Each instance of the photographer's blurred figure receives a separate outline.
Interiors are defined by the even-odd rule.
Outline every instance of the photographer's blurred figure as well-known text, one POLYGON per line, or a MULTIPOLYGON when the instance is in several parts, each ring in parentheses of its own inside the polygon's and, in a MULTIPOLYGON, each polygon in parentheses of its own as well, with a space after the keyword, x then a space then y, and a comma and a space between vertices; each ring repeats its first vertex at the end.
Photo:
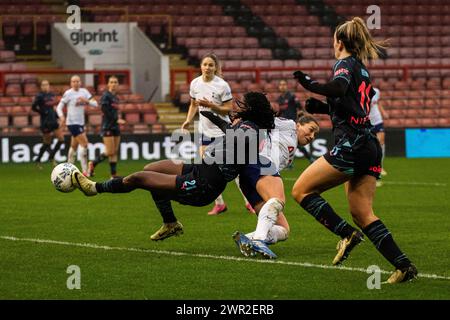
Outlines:
MULTIPOLYGON (((288 89, 288 85, 286 80, 280 80, 278 87, 280 94, 277 100, 279 106, 279 110, 277 116, 295 121, 297 121, 297 116, 300 111, 303 111, 300 101, 298 101, 295 95, 291 93, 288 89)), ((314 157, 313 159, 312 153, 309 153, 304 146, 299 146, 299 150, 303 153, 305 157, 310 163, 314 162, 314 157)), ((289 169, 293 169, 293 161, 288 168, 289 169)))

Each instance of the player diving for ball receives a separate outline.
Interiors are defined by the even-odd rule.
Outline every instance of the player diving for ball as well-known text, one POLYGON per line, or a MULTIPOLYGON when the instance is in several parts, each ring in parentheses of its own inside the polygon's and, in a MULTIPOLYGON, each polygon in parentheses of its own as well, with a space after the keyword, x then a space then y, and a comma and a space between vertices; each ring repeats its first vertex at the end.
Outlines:
MULTIPOLYGON (((163 226, 151 236, 151 240, 162 240, 168 237, 183 234, 183 227, 174 214, 171 204, 172 200, 182 204, 201 207, 212 203, 223 191, 228 183, 235 179, 246 164, 256 163, 260 161, 260 147, 267 138, 270 130, 274 128, 274 113, 269 102, 264 94, 256 92, 245 93, 243 102, 235 101, 240 106, 236 114, 242 120, 234 125, 228 124, 229 134, 231 130, 231 135, 225 135, 223 139, 217 139, 207 147, 200 164, 185 164, 181 161, 167 160, 159 161, 146 165, 143 171, 136 172, 123 178, 116 178, 103 182, 95 183, 78 172, 72 174, 73 184, 88 196, 93 196, 99 193, 127 193, 137 189, 144 189, 150 191, 154 201, 163 219, 163 226)), ((284 202, 279 201, 279 206, 284 207, 284 202)))
MULTIPOLYGON (((244 166, 240 173, 240 186, 245 196, 258 214, 258 220, 256 230, 246 235, 238 231, 234 233, 233 237, 241 253, 245 256, 254 256, 258 253, 266 258, 273 259, 277 257, 267 246, 287 239, 290 231, 288 222, 283 212, 285 198, 283 182, 279 172, 290 165, 294 158, 297 146, 309 145, 319 131, 319 125, 312 115, 301 112, 296 121, 279 117, 275 118, 275 128, 270 132, 269 139, 259 155, 271 166, 260 164, 251 164, 244 166)), ((223 130, 227 127, 225 122, 211 113, 202 113, 223 130)), ((234 118, 234 123, 239 120, 234 118)))

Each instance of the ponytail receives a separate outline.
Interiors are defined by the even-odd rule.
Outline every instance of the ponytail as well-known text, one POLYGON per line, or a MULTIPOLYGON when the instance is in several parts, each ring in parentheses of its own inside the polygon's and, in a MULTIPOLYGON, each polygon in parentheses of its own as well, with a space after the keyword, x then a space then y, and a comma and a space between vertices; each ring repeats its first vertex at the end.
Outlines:
POLYGON ((342 41, 347 51, 356 56, 361 61, 365 62, 369 59, 375 59, 379 57, 380 52, 386 48, 386 41, 375 41, 371 35, 367 27, 362 19, 358 17, 354 17, 353 19, 342 24, 337 27, 335 33, 337 41, 342 41))

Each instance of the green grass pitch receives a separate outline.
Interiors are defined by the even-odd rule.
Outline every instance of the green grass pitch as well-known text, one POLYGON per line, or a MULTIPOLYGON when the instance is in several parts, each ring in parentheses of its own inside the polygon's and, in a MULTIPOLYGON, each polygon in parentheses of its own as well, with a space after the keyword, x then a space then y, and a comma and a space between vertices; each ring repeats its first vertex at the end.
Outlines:
MULTIPOLYGON (((385 165, 388 174, 383 187, 377 189, 374 210, 390 229, 399 245, 415 263, 424 276, 414 282, 397 285, 382 284, 380 289, 369 290, 366 285, 369 275, 363 271, 372 264, 390 272, 392 268, 367 240, 356 248, 345 265, 348 269, 328 268, 335 253, 335 246, 338 239, 302 210, 289 196, 295 179, 306 166, 306 160, 297 160, 294 170, 283 172, 287 197, 286 214, 291 226, 290 240, 271 247, 280 257, 275 263, 241 257, 230 235, 236 230, 248 232, 255 228, 256 218, 246 212, 242 199, 234 183, 230 183, 223 195, 230 209, 221 216, 208 217, 206 213, 210 207, 196 208, 174 204, 175 213, 184 225, 186 234, 155 243, 149 240, 149 236, 161 225, 161 219, 147 191, 139 190, 129 194, 115 195, 108 194, 86 199, 78 190, 68 195, 55 191, 49 180, 51 166, 47 163, 41 171, 30 164, 18 165, 0 164, 0 299, 450 299, 450 159, 419 159, 387 158, 385 165), (81 271, 81 290, 68 290, 66 284, 69 265, 78 265, 81 271), (41 242, 23 239, 41 239, 41 242)), ((337 212, 351 222, 342 186, 323 194, 337 212)), ((145 162, 119 162, 119 173, 126 174, 141 169, 145 162)), ((108 179, 108 164, 99 165, 95 180, 108 179)), ((382 281, 387 280, 388 274, 382 273, 382 281)))

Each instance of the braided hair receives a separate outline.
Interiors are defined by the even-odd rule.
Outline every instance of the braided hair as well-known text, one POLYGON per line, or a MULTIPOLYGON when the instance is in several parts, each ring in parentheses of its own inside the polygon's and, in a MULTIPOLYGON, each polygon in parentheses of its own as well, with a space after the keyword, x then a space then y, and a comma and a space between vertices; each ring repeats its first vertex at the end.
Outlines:
POLYGON ((249 92, 244 95, 244 102, 237 99, 235 100, 240 110, 236 111, 236 117, 253 122, 261 129, 273 129, 275 126, 274 122, 274 118, 275 114, 270 103, 267 98, 266 95, 260 92, 249 92))

